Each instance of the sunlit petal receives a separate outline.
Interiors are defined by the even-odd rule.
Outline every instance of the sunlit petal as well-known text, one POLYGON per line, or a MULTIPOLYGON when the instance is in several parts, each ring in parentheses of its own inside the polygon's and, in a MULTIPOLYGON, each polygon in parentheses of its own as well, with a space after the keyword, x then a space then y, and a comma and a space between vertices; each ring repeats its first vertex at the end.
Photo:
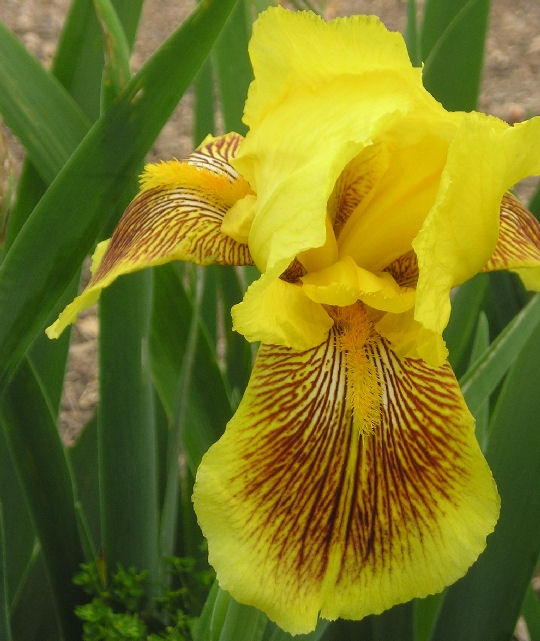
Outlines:
POLYGON ((533 290, 540 290, 540 222, 514 197, 508 192, 503 198, 500 210, 499 236, 494 252, 482 271, 489 271, 505 269, 514 271, 519 274, 527 288, 533 290))
POLYGON ((118 276, 174 260, 187 260, 201 264, 216 263, 238 265, 253 264, 248 247, 221 232, 221 224, 226 211, 249 192, 248 185, 229 164, 242 138, 236 134, 228 135, 209 140, 183 160, 147 166, 141 178, 141 190, 126 210, 111 239, 101 244, 96 251, 93 262, 93 276, 84 292, 66 307, 54 324, 46 330, 50 338, 57 338, 65 327, 75 320, 77 313, 94 303, 103 288, 111 284, 118 276))
POLYGON ((450 289, 470 278, 487 264, 497 245, 500 203, 507 189, 524 177, 540 173, 540 156, 536 145, 530 142, 540 138, 540 117, 510 127, 495 118, 471 112, 463 119, 449 150, 447 163, 442 176, 438 197, 413 245, 418 258, 419 272, 415 318, 425 327, 440 334, 446 325, 450 314, 450 289))
POLYGON ((340 321, 339 315, 325 342, 304 352, 262 344, 248 389, 224 435, 205 455, 198 471, 193 498, 198 519, 209 544, 209 556, 221 586, 242 602, 260 607, 285 630, 296 634, 314 629, 318 613, 330 619, 341 617, 358 619, 414 597, 436 592, 463 575, 481 552, 498 516, 499 501, 492 477, 475 440, 473 423, 448 364, 434 370, 420 361, 399 359, 384 340, 371 332, 362 314, 340 321))

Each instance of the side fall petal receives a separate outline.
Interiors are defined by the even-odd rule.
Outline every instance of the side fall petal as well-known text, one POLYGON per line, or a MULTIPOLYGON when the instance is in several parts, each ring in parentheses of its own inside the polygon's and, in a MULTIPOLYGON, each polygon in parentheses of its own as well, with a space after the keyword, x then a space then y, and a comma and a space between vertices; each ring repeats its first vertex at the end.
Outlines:
POLYGON ((499 501, 493 479, 474 436, 474 425, 448 363, 433 369, 421 361, 399 358, 381 337, 364 324, 365 315, 339 313, 326 341, 304 352, 262 344, 246 394, 222 438, 205 455, 198 471, 194 494, 195 511, 209 545, 209 557, 221 585, 238 600, 258 607, 290 633, 304 633, 314 629, 319 612, 323 618, 361 618, 407 600, 436 592, 463 575, 483 549, 498 516, 499 501))
POLYGON ((78 313, 96 302, 102 289, 112 283, 118 276, 174 260, 186 260, 201 264, 253 265, 247 244, 239 242, 222 232, 221 225, 226 212, 236 202, 249 193, 249 187, 244 179, 240 177, 230 164, 242 139, 238 134, 232 133, 205 141, 198 149, 181 161, 175 160, 146 167, 141 179, 141 190, 124 213, 111 239, 98 245, 93 260, 91 280, 82 294, 66 307, 55 323, 45 330, 50 338, 57 338, 66 326, 74 321, 78 313))

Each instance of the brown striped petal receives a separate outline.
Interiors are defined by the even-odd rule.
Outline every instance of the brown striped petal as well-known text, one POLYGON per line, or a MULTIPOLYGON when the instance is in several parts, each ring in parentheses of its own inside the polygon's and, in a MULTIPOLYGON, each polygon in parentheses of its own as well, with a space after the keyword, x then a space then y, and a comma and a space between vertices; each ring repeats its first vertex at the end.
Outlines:
POLYGON ((262 344, 246 394, 222 438, 207 452, 199 468, 194 493, 195 508, 220 585, 241 602, 255 605, 291 634, 313 630, 319 613, 330 620, 339 617, 358 619, 404 601, 434 593, 463 575, 485 546, 485 538, 493 529, 500 505, 492 476, 475 440, 473 422, 449 365, 433 369, 419 360, 400 359, 373 329, 359 305, 335 313, 336 321, 325 342, 304 352, 262 344))
POLYGON ((499 234, 497 243, 493 254, 482 271, 490 271, 506 269, 516 271, 522 278, 526 286, 530 289, 540 289, 540 223, 512 194, 506 193, 503 197, 500 210, 499 234))
POLYGON ((238 134, 232 133, 205 142, 198 149, 181 161, 175 160, 146 167, 141 179, 141 190, 124 213, 111 239, 100 244, 94 255, 91 280, 82 294, 66 307, 57 320, 46 332, 50 338, 58 337, 66 325, 74 321, 78 312, 94 303, 103 288, 111 284, 118 276, 174 260, 190 261, 201 264, 253 265, 247 244, 240 243, 221 231, 221 225, 225 214, 234 204, 250 193, 249 186, 230 164, 242 139, 238 134))

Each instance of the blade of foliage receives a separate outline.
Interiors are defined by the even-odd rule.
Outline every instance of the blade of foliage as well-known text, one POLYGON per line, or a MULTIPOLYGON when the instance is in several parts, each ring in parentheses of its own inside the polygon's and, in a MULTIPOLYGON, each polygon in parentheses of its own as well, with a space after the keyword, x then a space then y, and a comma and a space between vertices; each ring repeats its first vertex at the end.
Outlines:
POLYGON ((237 603, 234 599, 229 598, 229 600, 222 627, 219 634, 218 641, 236 641, 241 640, 258 641, 262 640, 267 622, 266 616, 260 611, 253 607, 237 603))
MULTIPOLYGON (((29 568, 26 579, 18 596, 16 602, 12 604, 11 619, 12 634, 16 641, 31 641, 58 640, 63 639, 59 632, 54 603, 51 597, 51 589, 42 555, 36 553, 29 568)), ((74 637, 74 641, 81 637, 74 637)))
POLYGON ((487 548, 466 576, 448 590, 431 638, 435 641, 497 641, 511 638, 515 623, 540 550, 538 532, 540 528, 540 476, 538 472, 538 453, 540 449, 540 431, 537 426, 540 412, 540 396, 538 392, 538 354, 540 350, 540 324, 520 352, 506 379, 493 414, 486 456, 496 481, 501 498, 501 514, 494 533, 488 539, 487 548))
POLYGON ((207 58, 201 67, 196 77, 194 85, 194 118, 193 137, 194 147, 198 146, 208 134, 215 134, 215 125, 214 108, 215 110, 214 97, 213 71, 212 67, 211 58, 207 58))
POLYGON ((429 596, 422 599, 415 600, 414 605, 414 617, 413 622, 414 636, 413 634, 414 641, 428 641, 441 604, 444 597, 444 591, 443 593, 429 596))
POLYGON ((111 0, 94 0, 95 9, 105 36, 105 62, 102 87, 102 107, 107 105, 118 95, 128 82, 131 76, 129 60, 130 56, 130 48, 122 25, 111 0))
POLYGON ((360 621, 351 621, 338 619, 338 620, 330 623, 322 637, 322 641, 342 641, 352 639, 355 641, 377 641, 372 632, 371 617, 367 617, 360 621))
MULTIPOLYGON (((6 568, 10 601, 15 598, 25 574, 31 556, 35 541, 35 534, 22 489, 10 456, 6 439, 3 430, 0 430, 0 495, 2 499, 2 505, 4 516, 4 526, 5 544, 7 549, 6 568)), ((13 429, 18 429, 15 425, 13 429)))
MULTIPOLYGON (((79 435, 75 445, 67 449, 67 454, 77 487, 77 503, 83 511, 88 526, 87 535, 90 542, 88 547, 95 549, 101 549, 101 533, 98 475, 96 472, 98 468, 97 416, 95 414, 85 426, 79 435)), ((86 555, 89 559, 93 556, 86 555)))
POLYGON ((221 284, 220 288, 224 307, 224 331, 226 344, 225 348, 226 370, 226 378, 232 393, 233 403, 238 401, 247 385, 251 371, 252 363, 252 347, 241 335, 232 331, 232 319, 230 311, 231 307, 242 299, 247 284, 241 280, 241 275, 246 274, 245 270, 230 269, 232 270, 220 270, 221 284))
POLYGON ((403 604, 399 604, 377 616, 371 617, 372 630, 373 636, 376 641, 413 641, 413 602, 403 604))
POLYGON ((405 40, 410 60, 413 66, 419 66, 421 62, 421 57, 419 48, 417 22, 416 7, 416 0, 408 0, 407 5, 407 20, 405 30, 405 40))
POLYGON ((539 182, 535 191, 532 197, 529 202, 528 207, 529 211, 534 214, 537 219, 540 219, 540 182, 539 182))
POLYGON ((210 0, 199 6, 184 25, 172 35, 142 68, 107 112, 94 126, 35 209, 10 249, 0 270, 0 307, 5 311, 0 320, 0 388, 4 385, 33 339, 43 326, 48 314, 85 256, 89 252, 101 229, 112 220, 120 195, 205 57, 233 5, 235 0, 210 0), (78 214, 72 215, 73 203, 78 203, 78 214), (53 237, 50 229, 56 229, 53 237))
POLYGON ((491 344, 475 362, 473 366, 460 380, 462 391, 471 412, 476 415, 485 400, 499 383, 510 366, 514 363, 516 356, 527 343, 534 331, 540 324, 540 295, 536 294, 529 303, 491 344))
POLYGON ((303 634, 294 636, 284 631, 276 625, 271 622, 267 625, 266 631, 264 637, 264 641, 321 641, 330 625, 331 625, 329 621, 323 619, 319 619, 315 630, 308 634, 303 634))
POLYGON ((431 43, 431 19, 424 23, 422 38, 422 55, 425 61, 423 76, 424 85, 448 110, 471 110, 476 107, 480 85, 490 0, 468 0, 455 15, 446 16, 447 8, 459 3, 449 3, 444 0, 432 0, 433 10, 437 12, 437 18, 444 22, 444 30, 440 32, 427 54, 424 43, 431 43))
POLYGON ((251 32, 251 26, 248 16, 245 0, 238 0, 227 22, 215 44, 213 57, 220 95, 220 103, 223 116, 225 130, 244 134, 248 128, 242 123, 241 118, 249 84, 253 78, 253 74, 248 54, 248 44, 251 32))
POLYGON ((530 292, 526 291, 518 276, 510 272, 499 271, 488 273, 489 288, 483 303, 483 309, 487 315, 490 324, 490 328, 492 335, 496 335, 504 329, 528 302, 530 298, 530 292))
POLYGON ((525 620, 530 637, 533 640, 540 639, 540 603, 531 583, 530 583, 527 589, 521 611, 522 615, 525 620))
MULTIPOLYGON (((73 0, 60 39, 53 66, 53 73, 66 88, 81 107, 91 121, 97 119, 100 113, 100 96, 97 89, 101 85, 103 65, 103 33, 97 19, 93 0, 73 0)), ((142 6, 144 0, 111 0, 120 20, 129 46, 133 44, 142 6)))
POLYGON ((59 82, 50 74, 46 72, 38 61, 28 53, 18 38, 0 23, 0 111, 7 125, 23 144, 44 181, 50 182, 80 141, 88 129, 88 121, 80 109, 59 82))
POLYGON ((66 638, 75 638, 81 629, 73 613, 74 606, 82 599, 79 589, 70 582, 83 556, 82 549, 77 528, 72 481, 62 445, 48 406, 44 401, 44 397, 28 364, 23 362, 2 398, 0 418, 13 459, 16 463, 17 473, 24 491, 41 545, 60 623, 66 638))
POLYGON ((177 529, 179 489, 179 471, 178 461, 182 448, 182 438, 186 427, 188 402, 191 392, 200 319, 200 311, 204 289, 205 277, 203 268, 196 266, 195 291, 192 301, 191 315, 188 332, 186 338, 186 348, 183 353, 182 366, 177 383, 176 400, 167 451, 166 468, 166 484, 162 515, 160 537, 163 554, 169 555, 173 554, 177 529))
POLYGON ((0 500, 0 641, 12 641, 10 621, 9 596, 8 593, 7 566, 6 548, 4 522, 4 518, 2 506, 2 502, 0 500))
MULTIPOLYGON (((476 331, 472 346, 471 354, 470 367, 474 367, 475 362, 489 349, 489 325, 487 317, 485 313, 481 311, 479 317, 476 331)), ((490 408, 489 395, 487 395, 475 414, 476 427, 475 428, 477 440, 484 452, 487 445, 490 408)))
MULTIPOLYGON (((154 295, 150 342, 154 382, 172 425, 176 409, 177 395, 183 365, 183 356, 187 349, 187 341, 192 315, 192 302, 186 294, 182 281, 173 263, 154 269, 154 295)), ((219 438, 231 413, 231 409, 224 380, 203 326, 199 325, 194 355, 196 366, 192 371, 191 391, 186 412, 186 428, 182 436, 182 444, 190 470, 194 475, 202 456, 209 446, 219 438), (211 402, 209 402, 209 390, 211 390, 211 402)))
POLYGON ((108 570, 113 571, 118 563, 125 567, 135 566, 139 570, 148 570, 151 582, 158 578, 158 526, 156 448, 153 416, 151 378, 147 336, 151 306, 151 272, 143 271, 125 277, 103 292, 100 308, 100 401, 98 421, 99 464, 102 517, 103 545, 108 570))
POLYGON ((478 315, 489 287, 489 283, 485 275, 479 274, 459 287, 452 298, 452 312, 449 324, 444 332, 444 338, 449 350, 449 360, 458 378, 465 372, 470 360, 470 354, 471 342, 475 331, 478 315))
POLYGON ((453 2, 446 2, 443 0, 426 0, 423 10, 421 34, 420 35, 420 40, 422 59, 425 60, 437 42, 443 35, 450 24, 471 0, 453 0, 453 2))

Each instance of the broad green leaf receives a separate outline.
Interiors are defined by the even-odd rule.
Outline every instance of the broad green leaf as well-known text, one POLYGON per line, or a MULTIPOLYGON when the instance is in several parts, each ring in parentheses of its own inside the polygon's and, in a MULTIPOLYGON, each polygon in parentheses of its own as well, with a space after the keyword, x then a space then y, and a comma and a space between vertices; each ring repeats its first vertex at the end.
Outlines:
POLYGON ((444 332, 444 338, 449 350, 449 360, 455 373, 458 378, 464 373, 469 363, 471 343, 476 327, 478 315, 489 287, 488 280, 484 274, 479 274, 459 287, 452 297, 452 312, 450 321, 444 332))
POLYGON ((193 137, 194 147, 198 146, 208 134, 215 134, 215 121, 214 112, 215 108, 214 99, 214 87, 212 66, 210 57, 205 60, 196 77, 194 84, 194 118, 193 137))
POLYGON ((5 543, 7 550, 6 569, 8 584, 8 590, 11 602, 20 588, 35 542, 35 534, 23 492, 12 463, 4 433, 0 429, 0 494, 4 516, 4 525, 5 543))
POLYGON ((142 271, 124 277, 103 292, 100 307, 100 401, 98 419, 99 464, 102 516, 103 547, 108 568, 114 569, 119 562, 123 567, 135 566, 139 570, 148 570, 150 581, 158 579, 158 524, 156 448, 153 414, 150 362, 148 347, 148 331, 151 306, 151 271, 142 271))
POLYGON ((423 10, 421 34, 420 42, 422 57, 425 60, 433 48, 451 23, 471 0, 454 0, 450 3, 443 0, 426 0, 423 10))
POLYGON ((455 6, 459 2, 451 3, 446 0, 432 0, 431 5, 442 23, 433 30, 437 35, 431 46, 431 30, 432 22, 429 18, 430 14, 427 8, 422 37, 422 54, 425 64, 423 71, 424 86, 449 110, 471 110, 476 107, 480 85, 490 0, 468 0, 454 15, 454 9, 446 9, 455 6))
POLYGON ((48 73, 35 58, 28 53, 20 41, 0 22, 0 111, 7 125, 23 144, 43 180, 47 182, 52 181, 66 160, 77 146, 88 129, 89 122, 80 109, 58 80, 48 73))
POLYGON ((284 631, 270 621, 267 626, 264 637, 264 641, 320 641, 325 638, 325 633, 331 624, 329 621, 323 619, 319 619, 315 630, 308 634, 294 635, 294 636, 284 631))
POLYGON ((350 639, 356 641, 378 641, 372 633, 371 617, 367 617, 360 621, 351 621, 338 619, 337 621, 330 623, 322 637, 322 641, 345 641, 350 639))
POLYGON ((416 0, 408 0, 407 5, 407 19, 405 31, 405 40, 410 60, 413 66, 420 66, 421 60, 421 55, 419 49, 418 34, 416 8, 416 0))
POLYGON ((10 619, 10 615, 7 572, 7 566, 6 547, 4 523, 4 518, 2 506, 2 502, 0 499, 0 641, 12 641, 10 619))
POLYGON ((166 461, 166 482, 160 533, 161 548, 164 555, 169 555, 173 554, 177 531, 178 506, 179 494, 179 471, 178 460, 182 450, 182 438, 187 426, 188 414, 188 404, 191 393, 194 369, 196 365, 195 357, 197 349, 197 337, 200 325, 200 312, 204 289, 204 267, 196 266, 196 289, 192 302, 190 323, 186 339, 186 347, 183 354, 181 371, 176 383, 175 405, 169 438, 168 449, 166 461))
MULTIPOLYGON (((154 295, 150 342, 154 381, 171 423, 174 419, 180 380, 183 366, 183 356, 188 348, 187 341, 192 315, 192 302, 187 296, 180 278, 173 263, 154 269, 154 295)), ((186 409, 186 426, 181 438, 190 471, 194 474, 204 453, 212 443, 218 439, 232 413, 231 407, 226 391, 226 385, 203 327, 199 325, 194 360, 196 366, 192 371, 192 378, 190 386, 189 405, 186 409), (211 402, 209 397, 211 389, 211 402)))
POLYGON ((49 313, 85 256, 90 250, 103 227, 112 222, 118 200, 142 159, 204 59, 235 1, 233 0, 209 0, 198 8, 152 57, 133 79, 107 112, 93 127, 39 203, 11 247, 0 269, 0 306, 3 311, 0 321, 0 387, 4 386, 34 338, 42 329, 49 313), (77 214, 73 214, 73 203, 77 203, 77 214))
POLYGON ((265 614, 253 607, 237 603, 234 599, 230 598, 224 618, 222 627, 219 634, 218 641, 237 641, 241 640, 258 641, 262 640, 267 622, 265 614))
POLYGON ((540 219, 540 182, 539 182, 535 191, 528 205, 529 210, 534 214, 537 219, 540 219))
POLYGON ((538 472, 538 453, 540 449, 540 431, 538 427, 540 404, 538 373, 538 355, 540 351, 540 324, 535 330, 515 360, 501 391, 492 418, 486 457, 495 478, 501 498, 501 514, 494 533, 488 537, 487 548, 465 577, 449 588, 432 635, 432 641, 498 641, 511 638, 520 607, 540 551, 540 500, 540 476, 538 472))
POLYGON ((489 346, 460 380, 462 391, 471 412, 475 415, 489 396, 497 386, 508 369, 515 361, 516 357, 528 342, 532 334, 540 325, 540 294, 536 294, 526 306, 489 346))
POLYGON ((105 62, 102 89, 102 110, 103 105, 107 106, 121 91, 127 84, 131 76, 129 58, 130 60, 130 47, 122 26, 111 0, 94 0, 95 8, 105 36, 105 62))
MULTIPOLYGON (((58 629, 58 624, 53 601, 51 597, 52 592, 43 560, 42 555, 38 553, 33 558, 25 581, 21 591, 17 596, 16 602, 12 604, 11 621, 12 634, 16 641, 59 641, 63 639, 58 629)), ((80 632, 77 636, 66 638, 65 641, 78 641, 81 637, 80 632)), ((82 599, 88 600, 83 593, 82 599)))
MULTIPOLYGON (((478 318, 478 322, 476 331, 472 346, 470 364, 470 368, 474 367, 476 360, 482 357, 485 352, 489 349, 489 325, 487 317, 485 313, 481 311, 478 318)), ((490 409, 489 396, 488 394, 475 414, 476 427, 475 428, 477 439, 483 451, 487 445, 490 409)))
POLYGON ((24 360, 1 400, 0 419, 17 472, 26 497, 37 534, 40 541, 60 624, 66 638, 76 638, 80 626, 73 613, 74 606, 83 598, 79 588, 73 585, 71 580, 84 557, 77 527, 72 480, 61 441, 51 414, 29 365, 24 360))
POLYGON ((525 620, 529 634, 531 639, 535 641, 540 638, 540 603, 531 583, 530 583, 526 592, 524 601, 522 605, 521 612, 525 620))
POLYGON ((429 641, 432 628, 435 621, 441 604, 444 597, 444 592, 439 594, 429 596, 422 599, 416 599, 414 602, 414 617, 413 621, 414 635, 413 634, 414 641, 429 641))
POLYGON ((377 641, 413 641, 413 602, 399 604, 377 616, 370 617, 371 621, 373 638, 377 641))
POLYGON ((220 590, 217 581, 214 581, 200 615, 194 626, 194 641, 211 641, 210 632, 210 628, 216 602, 216 600, 221 591, 220 590))
POLYGON ((219 88, 221 109, 223 116, 225 130, 244 134, 248 130, 241 120, 249 84, 253 78, 253 74, 248 54, 248 44, 251 32, 251 26, 248 16, 245 0, 238 0, 225 26, 216 42, 213 53, 213 59, 219 88))

